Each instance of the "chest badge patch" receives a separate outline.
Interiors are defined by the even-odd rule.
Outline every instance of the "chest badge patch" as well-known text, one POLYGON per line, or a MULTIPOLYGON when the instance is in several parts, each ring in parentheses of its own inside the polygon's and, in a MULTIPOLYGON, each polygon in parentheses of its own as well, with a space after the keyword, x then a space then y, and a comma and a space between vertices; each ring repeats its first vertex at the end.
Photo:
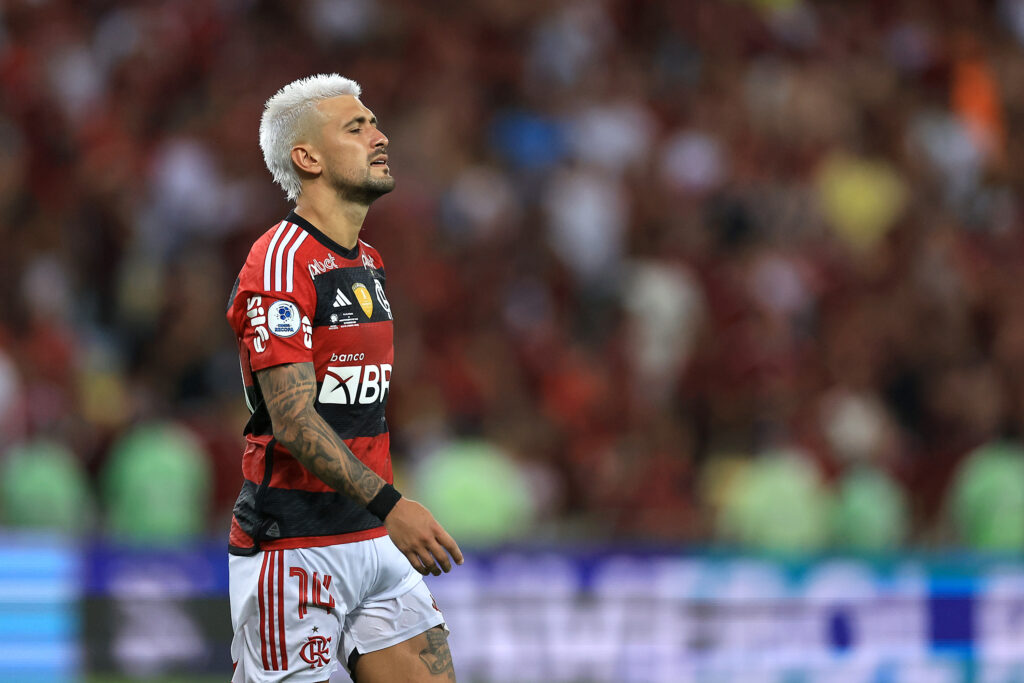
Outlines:
POLYGON ((370 294, 366 286, 361 283, 356 283, 352 285, 352 290, 355 297, 361 308, 368 318, 372 318, 373 306, 373 302, 370 294))

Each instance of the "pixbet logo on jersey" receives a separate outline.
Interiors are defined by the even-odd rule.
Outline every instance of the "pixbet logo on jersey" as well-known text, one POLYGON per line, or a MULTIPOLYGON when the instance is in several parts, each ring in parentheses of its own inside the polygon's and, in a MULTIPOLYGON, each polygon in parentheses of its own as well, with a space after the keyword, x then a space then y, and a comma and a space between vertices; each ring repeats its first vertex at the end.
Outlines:
POLYGON ((329 366, 323 380, 319 399, 321 403, 348 405, 359 404, 368 404, 384 401, 389 388, 392 367, 389 363, 379 365, 329 366))
POLYGON ((315 279, 316 275, 321 275, 331 270, 339 268, 336 263, 334 254, 329 254, 322 260, 314 259, 310 262, 307 263, 308 268, 311 278, 315 279))

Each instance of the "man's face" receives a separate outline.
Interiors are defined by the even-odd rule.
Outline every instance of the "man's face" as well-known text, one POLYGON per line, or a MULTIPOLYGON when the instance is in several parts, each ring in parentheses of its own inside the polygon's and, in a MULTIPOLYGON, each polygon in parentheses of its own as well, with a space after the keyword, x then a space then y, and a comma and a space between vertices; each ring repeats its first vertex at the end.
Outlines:
POLYGON ((318 137, 313 144, 320 153, 325 177, 341 196, 347 200, 368 205, 378 197, 391 191, 394 187, 394 179, 387 164, 388 139, 377 127, 376 117, 355 96, 343 95, 321 101, 317 106, 322 118, 318 137))

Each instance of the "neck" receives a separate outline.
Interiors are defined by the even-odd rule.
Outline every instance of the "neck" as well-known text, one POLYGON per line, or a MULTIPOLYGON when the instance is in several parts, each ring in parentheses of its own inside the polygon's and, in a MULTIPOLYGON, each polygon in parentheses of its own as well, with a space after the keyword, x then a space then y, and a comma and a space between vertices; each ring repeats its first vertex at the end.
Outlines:
POLYGON ((307 187, 296 201, 295 212, 340 245, 348 249, 354 248, 357 244, 359 234, 370 206, 345 200, 335 192, 324 192, 318 187, 307 187))

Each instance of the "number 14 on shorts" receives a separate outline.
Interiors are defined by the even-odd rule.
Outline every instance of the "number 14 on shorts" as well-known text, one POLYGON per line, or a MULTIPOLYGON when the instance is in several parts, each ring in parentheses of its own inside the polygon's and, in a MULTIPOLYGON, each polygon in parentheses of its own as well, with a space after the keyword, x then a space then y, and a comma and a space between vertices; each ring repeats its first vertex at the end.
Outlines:
POLYGON ((303 619, 310 606, 321 608, 329 612, 335 607, 334 597, 330 595, 329 590, 332 580, 332 575, 325 574, 321 578, 315 570, 312 575, 312 582, 306 569, 294 566, 289 568, 289 576, 297 579, 299 596, 298 605, 298 619, 303 619), (327 600, 322 597, 326 592, 327 600))

